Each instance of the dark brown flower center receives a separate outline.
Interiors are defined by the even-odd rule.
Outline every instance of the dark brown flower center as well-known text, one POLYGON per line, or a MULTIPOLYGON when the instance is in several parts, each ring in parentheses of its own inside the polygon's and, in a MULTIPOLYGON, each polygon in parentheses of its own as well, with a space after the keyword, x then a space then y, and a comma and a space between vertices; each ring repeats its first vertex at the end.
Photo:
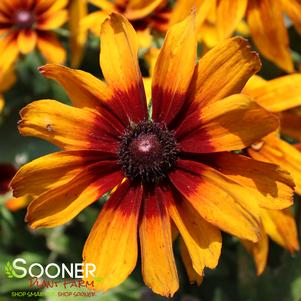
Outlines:
POLYGON ((169 131, 165 125, 160 123, 155 123, 151 121, 143 121, 138 124, 130 126, 126 131, 122 138, 118 154, 119 158, 119 162, 126 177, 139 181, 151 183, 157 183, 166 177, 168 173, 172 170, 177 160, 179 151, 178 150, 176 140, 173 132, 169 131))
POLYGON ((31 29, 34 25, 36 20, 35 15, 30 11, 24 10, 20 10, 16 13, 15 18, 15 22, 16 26, 20 29, 31 29))

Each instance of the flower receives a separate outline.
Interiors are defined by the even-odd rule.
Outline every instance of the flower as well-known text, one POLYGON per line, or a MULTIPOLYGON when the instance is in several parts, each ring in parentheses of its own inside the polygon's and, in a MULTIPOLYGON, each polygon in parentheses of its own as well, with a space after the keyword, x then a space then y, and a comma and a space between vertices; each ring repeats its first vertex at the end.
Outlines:
MULTIPOLYGON (((29 206, 26 218, 32 228, 59 226, 71 220, 86 207, 94 202, 106 192, 111 191, 109 200, 105 204, 90 233, 83 251, 83 262, 96 264, 95 276, 102 281, 94 283, 96 289, 105 291, 122 283, 135 268, 138 255, 138 235, 141 249, 142 271, 144 281, 155 293, 171 297, 177 290, 179 285, 172 245, 171 222, 176 226, 186 246, 195 272, 202 276, 205 267, 216 268, 221 250, 221 229, 244 240, 258 241, 261 227, 259 208, 282 209, 292 205, 293 183, 289 174, 275 165, 261 162, 229 152, 243 148, 257 141, 278 127, 278 119, 246 96, 239 93, 249 78, 261 68, 260 60, 244 39, 238 38, 229 39, 206 54, 196 65, 197 43, 193 15, 170 29, 158 57, 153 76, 152 93, 152 114, 149 118, 142 78, 137 60, 138 44, 135 30, 124 16, 113 13, 102 25, 100 63, 105 82, 85 72, 51 64, 41 67, 42 74, 59 82, 65 89, 73 103, 74 107, 51 100, 42 100, 31 103, 22 110, 19 128, 21 134, 39 137, 61 147, 62 151, 39 158, 22 167, 11 182, 15 196, 32 195, 34 199, 29 206)), ((84 279, 93 282, 93 276, 84 279)))
POLYGON ((0 70, 0 114, 1 114, 4 108, 5 104, 5 100, 3 94, 5 92, 11 88, 14 84, 16 81, 16 76, 14 68, 10 68, 4 73, 3 74, 0 70))
POLYGON ((139 43, 142 48, 146 48, 150 47, 152 40, 151 30, 154 29, 160 32, 166 32, 168 27, 170 13, 167 1, 165 0, 153 0, 149 1, 139 0, 130 1, 126 0, 115 0, 111 1, 107 0, 87 0, 92 4, 101 10, 93 12, 83 19, 81 23, 81 29, 84 31, 88 29, 92 31, 98 37, 100 33, 99 29, 102 23, 110 13, 114 12, 123 14, 128 18, 136 30, 137 31, 139 43))
POLYGON ((37 46, 47 61, 55 63, 61 63, 65 61, 66 53, 53 31, 63 25, 67 19, 67 12, 64 8, 67 2, 63 0, 51 0, 47 1, 37 0, 2 0, 0 6, 0 69, 4 72, 15 62, 19 54, 27 54, 33 50, 37 46))
MULTIPOLYGON (((258 76, 252 77, 243 90, 245 94, 254 98, 258 104, 270 111, 282 115, 282 123, 280 128, 275 132, 265 137, 260 141, 254 144, 247 149, 248 154, 254 159, 279 165, 289 171, 293 178, 296 184, 296 192, 301 195, 301 152, 293 146, 280 138, 280 133, 287 134, 296 138, 295 133, 299 133, 301 121, 300 116, 286 111, 301 106, 301 74, 294 74, 281 77, 268 81, 258 76), (291 131, 286 131, 285 124, 288 124, 291 131), (296 122, 291 122, 293 118, 296 122)), ((256 243, 244 242, 245 247, 253 254, 257 269, 257 274, 261 274, 265 268, 267 260, 269 247, 268 240, 268 236, 277 243, 288 250, 292 253, 300 249, 299 248, 296 223, 290 210, 275 210, 261 209, 261 215, 263 223, 262 234, 260 240, 256 243)))
POLYGON ((80 27, 83 18, 85 18, 87 14, 87 0, 70 0, 68 8, 69 10, 69 18, 70 38, 71 60, 71 67, 78 67, 80 64, 83 56, 83 52, 85 44, 87 37, 87 30, 81 30, 80 27))
POLYGON ((180 20, 186 15, 193 5, 196 5, 198 11, 199 27, 199 32, 202 33, 202 39, 206 40, 207 44, 211 45, 223 39, 231 36, 235 31, 245 16, 253 40, 257 47, 264 56, 282 69, 291 73, 294 69, 292 58, 290 53, 288 32, 285 23, 284 14, 288 16, 294 24, 297 31, 301 34, 301 3, 297 0, 281 0, 277 1, 271 0, 221 0, 217 1, 213 0, 204 1, 182 0, 178 0, 174 12, 174 16, 171 17, 174 23, 180 20))
POLYGON ((9 184, 12 179, 17 171, 15 167, 12 165, 8 163, 0 163, 0 195, 6 195, 7 193, 7 199, 5 203, 5 206, 12 211, 18 210, 18 209, 26 207, 30 201, 32 199, 27 195, 25 195, 21 197, 17 198, 11 198, 11 195, 9 194, 10 190, 9 184))

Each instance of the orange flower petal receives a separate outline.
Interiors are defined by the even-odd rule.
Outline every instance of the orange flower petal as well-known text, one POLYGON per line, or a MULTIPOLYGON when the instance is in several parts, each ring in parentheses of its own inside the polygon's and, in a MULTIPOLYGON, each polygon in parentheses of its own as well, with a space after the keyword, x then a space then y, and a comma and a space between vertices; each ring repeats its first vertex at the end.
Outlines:
POLYGON ((118 142, 117 138, 119 134, 115 132, 113 127, 108 124, 102 119, 100 115, 88 110, 72 107, 53 100, 39 100, 31 103, 21 110, 21 120, 19 123, 19 130, 22 135, 29 136, 35 136, 46 140, 66 150, 72 150, 93 149, 111 152, 116 152, 118 142))
POLYGON ((141 248, 142 268, 142 273, 145 284, 151 288, 156 293, 167 297, 172 295, 177 291, 179 286, 177 272, 172 247, 172 236, 170 219, 161 194, 154 192, 147 192, 145 196, 143 212, 139 231, 141 248))
POLYGON ((295 27, 299 34, 301 35, 301 2, 298 0, 283 0, 281 1, 283 8, 283 9, 285 12, 287 14, 294 24, 295 27))
POLYGON ((269 248, 269 244, 268 237, 264 229, 262 229, 259 240, 257 243, 253 243, 249 241, 244 240, 242 242, 245 247, 249 253, 253 256, 255 262, 257 273, 258 276, 262 274, 265 269, 267 261, 269 248))
POLYGON ((149 15, 161 6, 166 5, 166 0, 135 0, 133 1, 129 1, 128 5, 126 7, 124 14, 129 20, 132 20, 141 19, 148 16, 149 15))
POLYGON ((245 39, 238 37, 226 40, 205 54, 200 60, 190 87, 190 100, 197 105, 205 106, 205 104, 211 103, 241 91, 250 77, 259 71, 261 67, 261 63, 257 53, 251 51, 248 43, 245 39))
POLYGON ((294 68, 289 48, 289 42, 288 33, 285 26, 282 11, 281 1, 267 0, 254 0, 248 2, 247 15, 247 19, 252 37, 256 45, 262 54, 281 68, 288 72, 292 72, 294 68))
POLYGON ((176 134, 181 150, 186 152, 205 153, 238 150, 250 145, 278 128, 279 124, 277 117, 265 110, 249 98, 241 94, 237 94, 203 107, 200 112, 197 111, 187 117, 177 129, 176 134))
POLYGON ((143 86, 143 83, 138 62, 138 43, 136 33, 132 26, 125 17, 114 13, 113 12, 103 24, 101 28, 101 42, 100 65, 106 81, 113 91, 116 99, 119 103, 120 109, 123 110, 123 114, 119 116, 124 122, 138 122, 146 118, 148 114, 147 113, 146 98, 143 86))
POLYGON ((121 182, 123 178, 122 173, 118 170, 116 170, 117 162, 111 161, 104 161, 90 165, 84 169, 75 177, 68 182, 58 187, 49 190, 42 194, 31 202, 27 211, 26 220, 33 229, 44 227, 54 227, 65 223, 71 220, 85 208, 94 202, 105 193, 109 191, 121 182))
POLYGON ((294 146, 277 137, 277 134, 271 134, 263 140, 262 147, 258 150, 251 148, 248 149, 248 153, 255 159, 267 162, 271 162, 279 165, 283 168, 290 172, 296 184, 296 192, 301 195, 301 152, 297 150, 294 146))
POLYGON ((0 69, 3 75, 4 74, 10 69, 17 59, 19 54, 19 49, 17 43, 17 37, 15 33, 13 33, 5 36, 1 39, 0 40, 0 69))
POLYGON ((274 79, 269 81, 262 80, 261 84, 251 81, 247 83, 243 91, 247 95, 252 97, 257 103, 265 108, 270 111, 275 112, 279 112, 293 108, 301 105, 301 74, 293 74, 274 79))
POLYGON ((65 62, 66 58, 66 52, 63 46, 59 41, 54 33, 48 32, 40 32, 38 37, 37 44, 38 47, 45 58, 47 62, 54 63, 61 63, 65 62))
POLYGON ((20 30, 17 39, 18 47, 21 53, 26 54, 31 53, 29 52, 33 51, 36 46, 37 40, 37 35, 35 31, 33 30, 22 30, 21 32, 20 30))
MULTIPOLYGON (((84 262, 96 264, 95 276, 101 280, 95 283, 95 289, 105 291, 122 283, 134 269, 136 264, 138 253, 137 233, 139 212, 142 198, 142 186, 134 187, 127 181, 122 184, 106 203, 91 231, 85 245, 83 253, 84 262)), ((84 279, 90 281, 94 280, 92 276, 84 279)))
POLYGON ((97 113, 101 113, 107 122, 111 123, 114 131, 118 131, 120 136, 124 131, 124 127, 119 120, 115 117, 113 113, 117 115, 122 113, 118 102, 115 101, 112 91, 107 84, 95 77, 89 73, 79 70, 72 69, 64 66, 52 64, 47 64, 47 65, 40 67, 39 70, 45 77, 53 79, 59 82, 65 89, 74 106, 82 108, 87 108, 97 113))
POLYGON ((199 275, 193 268, 191 258, 187 248, 183 240, 183 239, 180 238, 180 251, 181 257, 185 267, 189 280, 191 284, 196 283, 199 287, 203 281, 203 275, 199 275))
POLYGON ((74 0, 70 2, 69 11, 69 18, 70 38, 71 60, 71 65, 73 68, 79 66, 81 62, 83 56, 85 44, 88 36, 87 30, 81 30, 80 25, 81 21, 87 14, 88 9, 86 0, 74 0))
POLYGON ((40 16, 37 23, 37 28, 40 30, 53 30, 58 28, 62 26, 67 21, 68 17, 68 11, 66 10, 60 10, 54 12, 46 13, 40 16))
POLYGON ((168 24, 173 25, 180 22, 186 18, 187 16, 191 14, 191 11, 196 10, 196 27, 198 31, 199 31, 203 23, 207 17, 209 13, 209 11, 215 7, 215 0, 176 0, 170 17, 170 23, 168 24))
POLYGON ((292 214, 289 209, 281 210, 283 211, 275 210, 261 209, 261 216, 264 228, 266 232, 271 238, 273 240, 280 245, 288 250, 292 253, 300 249, 299 247, 296 223, 292 214))
POLYGON ((218 4, 216 14, 217 14, 216 18, 216 24, 220 40, 230 37, 238 26, 242 20, 245 14, 247 8, 248 0, 221 0, 218 4))
POLYGON ((256 199, 250 191, 214 169, 203 164, 192 161, 178 160, 178 169, 172 172, 169 177, 174 185, 204 219, 224 231, 243 239, 247 239, 254 242, 258 241, 261 223, 260 224, 259 209, 256 199))
POLYGON ((17 198, 12 198, 8 200, 5 204, 5 207, 11 211, 14 212, 27 207, 28 204, 32 201, 32 197, 27 195, 17 198))
POLYGON ((89 30, 95 35, 98 36, 100 36, 101 30, 100 31, 101 26, 103 23, 108 17, 109 12, 103 11, 97 11, 88 15, 81 20, 80 25, 80 31, 83 32, 89 30))
POLYGON ((43 156, 21 167, 16 174, 11 182, 11 186, 13 189, 14 196, 19 197, 28 194, 36 196, 50 189, 61 186, 69 181, 81 172, 84 168, 85 164, 90 164, 98 162, 102 160, 114 159, 115 156, 111 154, 94 151, 66 151, 64 152, 58 152, 43 156))
POLYGON ((50 13, 52 12, 56 12, 66 7, 69 1, 70 0, 41 0, 37 1, 35 9, 38 14, 40 14, 44 12, 50 13))
POLYGON ((168 196, 164 199, 168 204, 168 210, 171 217, 178 229, 186 246, 192 262, 193 269, 201 276, 205 267, 208 267, 212 269, 216 267, 220 256, 222 243, 220 230, 210 224, 197 213, 186 200, 178 199, 173 200, 173 196, 168 196))
POLYGON ((197 45, 195 23, 195 17, 191 15, 182 22, 173 26, 168 32, 156 63, 153 77, 152 92, 153 114, 153 119, 156 121, 163 121, 169 124, 182 107, 186 99, 186 94, 195 68, 197 51, 197 45), (184 60, 185 60, 185 64, 180 64, 180 62, 184 60))
MULTIPOLYGON (((271 209, 283 209, 293 205, 293 192, 294 182, 289 173, 282 169, 276 165, 257 161, 244 156, 231 153, 217 153, 208 155, 206 163, 218 170, 236 182, 249 189, 257 200, 260 207, 271 209)), ((279 165, 279 162, 273 162, 279 165)), ((287 167, 282 165, 283 169, 287 167)))
POLYGON ((287 112, 283 112, 282 111, 280 120, 281 122, 281 132, 285 135, 289 136, 297 140, 301 141, 301 116, 293 113, 287 112))

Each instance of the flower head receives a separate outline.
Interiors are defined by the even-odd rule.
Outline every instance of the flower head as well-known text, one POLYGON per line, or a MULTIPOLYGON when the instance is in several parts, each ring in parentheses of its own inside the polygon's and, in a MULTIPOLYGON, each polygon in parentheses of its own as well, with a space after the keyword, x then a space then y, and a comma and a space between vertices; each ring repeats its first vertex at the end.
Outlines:
POLYGON ((229 152, 249 146, 278 127, 278 119, 246 96, 239 93, 249 78, 260 69, 260 60, 244 39, 236 38, 227 40, 209 52, 196 65, 197 43, 193 15, 171 28, 158 57, 154 72, 152 86, 152 113, 149 117, 143 83, 137 59, 138 46, 136 34, 132 26, 123 16, 114 13, 102 24, 100 64, 105 81, 101 81, 85 72, 56 65, 46 65, 40 69, 46 77, 54 79, 63 85, 73 103, 73 107, 51 100, 42 100, 31 103, 21 111, 20 132, 24 135, 31 135, 45 139, 62 148, 62 151, 37 159, 21 168, 11 183, 16 197, 27 193, 35 198, 28 207, 27 220, 32 228, 57 226, 71 220, 82 210, 107 192, 111 193, 90 233, 83 251, 83 261, 95 263, 97 267, 96 276, 103 280, 94 284, 96 289, 107 290, 123 282, 136 266, 138 254, 138 236, 140 241, 142 264, 142 272, 145 283, 155 292, 167 296, 173 295, 178 288, 178 278, 172 246, 172 223, 176 226, 185 244, 195 273, 202 275, 205 267, 216 268, 221 250, 221 229, 240 238, 256 242, 259 238, 261 227, 260 208, 282 209, 292 205, 292 189, 294 185, 288 173, 273 164, 264 163, 229 152))
POLYGON ((2 71, 13 64, 17 58, 19 54, 27 54, 33 50, 37 46, 47 61, 55 63, 61 63, 65 61, 65 51, 61 45, 53 31, 63 25, 67 19, 67 12, 64 8, 67 2, 63 0, 51 0, 47 1, 37 0, 2 0, 0 6, 0 32, 1 36, 0 41, 0 64, 2 71))
POLYGON ((181 20, 189 11, 196 4, 198 17, 198 26, 201 37, 209 47, 226 38, 230 37, 238 28, 244 17, 248 25, 251 36, 260 52, 268 59, 287 72, 292 72, 294 69, 292 58, 289 47, 289 37, 285 22, 284 15, 288 16, 293 23, 297 31, 301 34, 301 3, 297 0, 281 0, 277 1, 271 0, 210 0, 206 1, 178 0, 171 19, 174 22, 181 20))
POLYGON ((87 1, 101 10, 93 12, 86 17, 82 19, 81 26, 82 31, 91 30, 98 37, 100 33, 99 29, 103 21, 107 18, 108 14, 113 12, 122 14, 129 19, 137 32, 138 36, 139 45, 146 48, 150 47, 152 40, 151 32, 153 29, 165 33, 168 27, 170 14, 170 10, 168 5, 168 1, 164 0, 153 0, 149 1, 139 0, 116 0, 112 1, 106 0, 89 0, 87 1))

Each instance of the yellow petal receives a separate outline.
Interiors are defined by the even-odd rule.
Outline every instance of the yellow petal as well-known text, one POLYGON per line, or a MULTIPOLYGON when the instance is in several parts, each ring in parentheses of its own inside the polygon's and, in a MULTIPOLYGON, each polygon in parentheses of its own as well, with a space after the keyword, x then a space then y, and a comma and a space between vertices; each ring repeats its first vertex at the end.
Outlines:
POLYGON ((301 116, 290 112, 282 112, 281 115, 281 132, 285 135, 290 136, 290 137, 295 139, 301 141, 301 116))
POLYGON ((192 265, 191 257, 190 256, 186 246, 183 240, 184 239, 180 239, 180 251, 181 257, 185 267, 189 280, 191 284, 196 283, 199 287, 203 281, 203 275, 199 275, 194 269, 192 265))
POLYGON ((261 209, 261 216, 263 225, 266 232, 274 241, 291 252, 292 253, 300 249, 299 247, 296 223, 292 214, 290 210, 286 209, 281 211, 279 210, 275 210, 261 209))
POLYGON ((102 102, 108 102, 112 97, 112 93, 109 87, 102 81, 95 77, 90 73, 79 70, 72 69, 61 65, 51 64, 47 64, 47 65, 40 67, 39 70, 45 77, 50 78, 55 80, 63 86, 72 102, 74 106, 84 108, 96 109, 102 102))
POLYGON ((103 74, 106 81, 116 96, 119 100, 120 106, 128 120, 132 122, 138 122, 146 118, 147 114, 146 100, 141 73, 138 62, 138 43, 136 33, 132 26, 125 17, 114 13, 113 12, 103 24, 101 28, 101 44, 100 63, 103 74))
POLYGON ((263 81, 255 87, 253 82, 247 83, 247 84, 243 92, 255 99, 257 103, 265 108, 270 111, 275 112, 279 112, 293 108, 301 105, 301 74, 293 74, 274 79, 269 81, 263 81))
POLYGON ((266 265, 268 256, 269 246, 268 236, 267 235, 263 228, 262 229, 259 240, 257 243, 253 243, 249 241, 244 240, 242 242, 245 247, 249 253, 253 256, 255 262, 257 273, 258 276, 262 274, 264 272, 266 265))
MULTIPOLYGON (((120 185, 117 190, 110 198, 104 206, 91 231, 84 247, 83 256, 84 263, 94 263, 96 266, 95 276, 101 280, 94 283, 94 289, 104 291, 116 286, 123 282, 133 270, 136 264, 138 253, 137 233, 139 212, 142 196, 142 190, 141 185, 135 188, 131 187, 128 181, 120 185)), ((91 282, 95 279, 91 277, 84 277, 84 280, 91 282)))
POLYGON ((283 168, 287 170, 292 176, 296 185, 296 192, 301 195, 301 152, 297 150, 294 146, 277 137, 277 134, 271 134, 263 140, 263 143, 261 148, 257 150, 252 147, 248 149, 248 153, 257 160, 274 163, 279 165, 283 168))
POLYGON ((284 23, 284 18, 282 14, 282 9, 280 1, 268 0, 254 0, 248 2, 247 15, 247 19, 252 37, 256 45, 265 57, 287 72, 292 72, 294 68, 289 48, 289 42, 288 33, 284 23))
POLYGON ((166 0, 132 0, 130 1, 129 1, 125 11, 124 14, 129 20, 132 20, 141 19, 149 15, 161 6, 166 4, 166 0))
POLYGON ((157 60, 154 71, 152 87, 153 119, 157 121, 163 121, 168 124, 176 115, 182 107, 186 99, 186 94, 195 68, 197 51, 197 45, 194 15, 191 15, 182 22, 171 27, 167 34, 164 43, 157 60), (185 64, 180 64, 179 62, 184 61, 185 59, 185 64))
POLYGON ((196 112, 187 117, 176 131, 176 136, 182 151, 198 153, 207 153, 225 151, 238 150, 254 143, 268 134, 276 130, 279 125, 278 118, 261 107, 249 98, 241 94, 236 94, 214 103, 202 107, 200 112, 196 112))
POLYGON ((31 30, 23 30, 19 32, 17 40, 18 46, 18 47, 21 53, 26 54, 27 54, 34 50, 35 47, 37 42, 37 35, 35 31, 31 30))
POLYGON ((177 291, 179 286, 177 272, 172 247, 172 240, 171 227, 169 215, 164 203, 164 199, 154 192, 148 192, 144 200, 144 205, 139 232, 140 236, 142 268, 142 273, 145 284, 151 288, 156 293, 168 297, 172 296, 177 291))
POLYGON ((281 0, 284 12, 286 13, 293 22, 296 29, 301 36, 301 4, 299 0, 281 0))
POLYGON ((47 140, 61 148, 68 150, 79 150, 88 149, 105 150, 109 152, 113 152, 117 150, 118 145, 118 134, 116 131, 113 139, 114 128, 106 123, 99 114, 90 111, 69 106, 53 100, 39 100, 31 103, 21 110, 20 114, 22 119, 19 123, 19 130, 22 135, 29 136, 35 136, 47 140))
POLYGON ((220 39, 227 38, 231 36, 244 16, 246 11, 248 0, 222 0, 218 2, 217 11, 217 17, 216 24, 218 32, 220 39))
POLYGON ((122 173, 116 169, 117 163, 113 162, 104 161, 86 166, 79 174, 68 182, 60 186, 48 190, 33 200, 28 207, 26 219, 32 229, 36 229, 42 227, 56 227, 70 221, 84 209, 93 203, 104 194, 108 192, 122 181, 123 177, 122 173))
POLYGON ((259 208, 256 200, 251 192, 216 170, 203 164, 192 161, 178 160, 178 169, 172 172, 169 176, 172 182, 179 191, 190 203, 199 214, 208 222, 214 225, 220 229, 238 237, 243 239, 247 239, 255 242, 259 239, 260 225, 259 208))
POLYGON ((244 156, 231 153, 218 153, 209 155, 206 162, 233 180, 249 189, 257 200, 260 207, 272 209, 283 209, 292 205, 293 203, 294 182, 288 172, 280 168, 278 165, 270 164, 254 160, 244 156))
POLYGON ((64 63, 66 59, 66 52, 62 44, 60 43, 55 34, 48 32, 43 32, 43 34, 40 33, 38 37, 37 44, 38 47, 45 58, 47 62, 61 64, 59 63, 64 63))
POLYGON ((68 11, 66 10, 59 10, 57 11, 43 14, 41 17, 42 19, 38 22, 37 27, 40 30, 44 30, 48 31, 49 30, 53 30, 58 28, 62 26, 67 21, 68 17, 68 11))
POLYGON ((221 251, 221 246, 222 246, 220 230, 210 224, 199 215, 191 206, 187 201, 182 199, 174 200, 172 196, 168 199, 168 209, 171 217, 178 229, 184 241, 191 259, 193 268, 199 275, 202 275, 205 267, 213 269, 217 266, 221 251))
POLYGON ((193 103, 203 105, 214 102, 230 95, 241 92, 245 84, 251 76, 258 72, 261 67, 261 63, 257 54, 251 51, 247 41, 239 37, 236 37, 231 39, 226 40, 211 50, 203 57, 200 60, 190 88, 190 98, 193 103))

